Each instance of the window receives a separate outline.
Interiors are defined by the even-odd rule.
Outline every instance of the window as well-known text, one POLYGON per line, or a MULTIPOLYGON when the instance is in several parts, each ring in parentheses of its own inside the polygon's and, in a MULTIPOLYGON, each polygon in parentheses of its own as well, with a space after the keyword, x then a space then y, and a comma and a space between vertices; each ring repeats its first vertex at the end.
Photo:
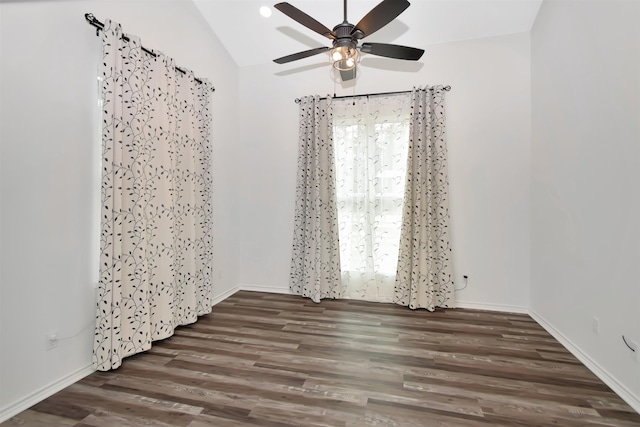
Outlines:
POLYGON ((380 96, 350 100, 333 100, 333 130, 336 164, 336 175, 341 266, 345 297, 359 299, 388 302, 392 301, 397 263, 402 216, 409 128, 409 112, 404 94, 390 96, 380 96))

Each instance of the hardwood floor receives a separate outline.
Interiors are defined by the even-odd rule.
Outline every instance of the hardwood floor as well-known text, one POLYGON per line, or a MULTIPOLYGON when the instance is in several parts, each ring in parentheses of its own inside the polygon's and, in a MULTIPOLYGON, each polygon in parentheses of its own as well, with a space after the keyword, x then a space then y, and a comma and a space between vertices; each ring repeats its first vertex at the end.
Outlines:
POLYGON ((2 424, 2 426, 284 426, 615 426, 640 426, 640 414, 635 412, 527 315, 456 309, 430 313, 393 305, 344 300, 324 300, 320 305, 297 296, 241 291, 214 307, 212 312, 195 324, 179 328, 173 337, 156 343, 150 351, 126 359, 120 369, 106 373, 96 372, 2 424))

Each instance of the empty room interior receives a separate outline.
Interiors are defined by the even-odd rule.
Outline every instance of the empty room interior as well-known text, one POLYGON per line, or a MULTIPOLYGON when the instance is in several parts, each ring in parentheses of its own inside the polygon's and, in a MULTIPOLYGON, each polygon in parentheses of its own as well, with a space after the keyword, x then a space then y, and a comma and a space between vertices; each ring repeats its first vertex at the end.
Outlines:
POLYGON ((640 0, 412 0, 293 0, 284 5, 254 0, 0 1, 0 423, 8 425, 330 425, 539 425, 640 425, 640 84, 640 0), (355 189, 368 179, 347 173, 380 165, 399 168, 373 172, 382 189, 355 189), (355 242, 363 227, 358 209, 366 210, 376 237, 355 242), (370 123, 367 146, 355 146, 363 122, 370 123), (372 272, 368 280, 356 265, 360 255, 372 272), (159 142, 171 147, 164 154, 145 148, 159 142), (157 197, 155 181, 172 187, 157 197), (370 191, 384 201, 362 201, 370 191), (382 149, 388 138, 401 145, 382 149), (134 159, 125 171, 122 158, 134 159))

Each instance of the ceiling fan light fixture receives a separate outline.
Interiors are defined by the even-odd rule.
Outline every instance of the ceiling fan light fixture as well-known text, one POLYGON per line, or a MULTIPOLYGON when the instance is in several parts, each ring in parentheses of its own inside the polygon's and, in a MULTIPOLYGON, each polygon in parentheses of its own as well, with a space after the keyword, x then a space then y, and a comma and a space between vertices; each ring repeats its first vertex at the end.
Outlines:
POLYGON ((333 48, 330 52, 330 56, 333 67, 341 71, 345 71, 353 69, 356 65, 359 57, 358 52, 355 48, 347 46, 340 46, 333 48))

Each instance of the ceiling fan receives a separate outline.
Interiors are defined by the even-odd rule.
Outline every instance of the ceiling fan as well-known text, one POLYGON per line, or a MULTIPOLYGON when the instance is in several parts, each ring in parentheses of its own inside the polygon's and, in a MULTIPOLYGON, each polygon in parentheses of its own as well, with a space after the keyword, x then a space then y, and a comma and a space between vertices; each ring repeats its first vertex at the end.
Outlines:
POLYGON ((325 52, 330 50, 330 57, 334 67, 339 70, 342 81, 353 80, 356 76, 356 66, 359 58, 358 49, 362 52, 390 58, 417 61, 423 54, 425 50, 392 44, 374 43, 363 43, 361 47, 357 47, 359 40, 372 34, 392 21, 411 5, 407 0, 384 0, 370 11, 355 25, 348 22, 347 17, 347 0, 344 0, 344 21, 336 26, 331 30, 316 20, 290 4, 286 2, 278 3, 274 7, 299 23, 321 35, 332 40, 333 47, 320 47, 285 56, 274 60, 277 64, 283 64, 325 52))

